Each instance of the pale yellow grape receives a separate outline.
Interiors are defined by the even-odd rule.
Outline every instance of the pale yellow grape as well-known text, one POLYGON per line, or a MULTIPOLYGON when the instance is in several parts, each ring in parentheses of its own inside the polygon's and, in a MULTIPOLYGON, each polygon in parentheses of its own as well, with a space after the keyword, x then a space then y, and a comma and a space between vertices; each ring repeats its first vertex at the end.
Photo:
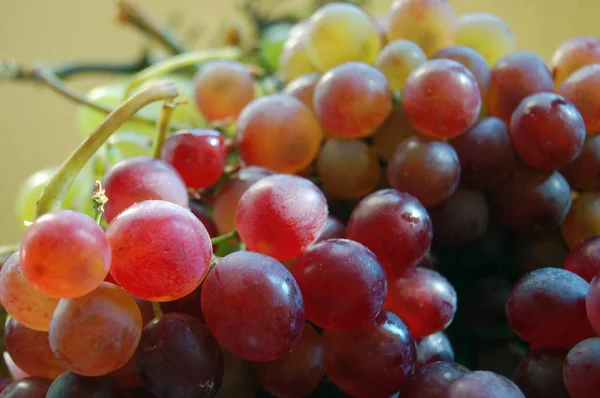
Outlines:
POLYGON ((486 60, 491 67, 500 59, 506 55, 516 50, 516 39, 514 34, 506 22, 494 15, 486 13, 471 13, 459 17, 457 21, 457 27, 453 44, 466 46, 472 48, 480 53, 486 60))
POLYGON ((419 66, 426 62, 427 57, 421 48, 416 44, 408 40, 397 40, 386 45, 380 53, 378 57, 376 65, 379 70, 385 75, 392 90, 403 90, 407 79, 411 72, 419 66))
POLYGON ((305 38, 301 36, 287 41, 282 52, 279 62, 281 76, 285 82, 289 82, 302 75, 310 73, 317 72, 317 68, 313 64, 308 56, 305 38))
POLYGON ((456 15, 452 6, 445 0, 398 0, 391 6, 388 30, 388 40, 393 41, 401 39, 411 40, 421 47, 427 56, 431 56, 441 49, 451 44, 454 37, 456 19, 456 15))
POLYGON ((381 41, 380 34, 374 20, 359 7, 346 3, 332 3, 322 7, 310 18, 307 33, 306 42, 307 52, 314 65, 322 72, 326 71, 345 62, 354 61, 364 62, 373 65, 381 48, 381 41))

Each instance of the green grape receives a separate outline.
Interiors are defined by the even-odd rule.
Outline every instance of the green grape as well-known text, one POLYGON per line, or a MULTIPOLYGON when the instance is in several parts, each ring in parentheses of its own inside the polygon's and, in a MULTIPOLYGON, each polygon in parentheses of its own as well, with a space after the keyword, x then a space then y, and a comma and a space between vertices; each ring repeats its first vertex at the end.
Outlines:
POLYGON ((317 68, 312 63, 307 52, 306 39, 303 35, 298 37, 290 37, 284 46, 279 62, 280 67, 279 72, 285 82, 289 82, 300 76, 305 74, 317 72, 317 68))
POLYGON ((126 131, 128 132, 119 132, 112 135, 108 140, 106 145, 116 149, 125 157, 150 156, 152 155, 153 141, 150 137, 137 133, 126 131))
POLYGON ((259 46, 261 58, 269 68, 275 70, 279 69, 279 59, 283 50, 284 45, 288 37, 293 26, 286 23, 278 23, 268 27, 263 33, 259 46))
POLYGON ((397 40, 386 45, 379 55, 377 60, 376 67, 387 77, 391 90, 403 90, 408 77, 413 70, 427 61, 427 57, 421 48, 416 44, 408 40, 397 40))

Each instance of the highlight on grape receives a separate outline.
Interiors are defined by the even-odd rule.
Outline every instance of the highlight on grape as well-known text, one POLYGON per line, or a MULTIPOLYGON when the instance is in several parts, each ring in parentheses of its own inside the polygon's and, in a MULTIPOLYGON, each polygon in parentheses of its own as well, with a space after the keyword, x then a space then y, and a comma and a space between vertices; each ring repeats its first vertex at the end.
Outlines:
POLYGON ((32 67, 15 60, 0 62, 0 80, 35 82, 76 103, 81 143, 62 165, 50 165, 22 182, 14 209, 24 232, 19 242, 1 247, 0 301, 5 319, 0 397, 235 398, 391 398, 598 398, 600 392, 600 180, 600 39, 592 36, 565 38, 548 64, 536 52, 519 50, 511 27, 497 16, 477 11, 459 16, 448 0, 395 0, 385 13, 342 0, 277 16, 248 4, 237 12, 209 49, 193 50, 175 33, 129 0, 120 0, 117 7, 117 19, 153 39, 165 51, 120 65, 97 62, 32 67), (69 85, 71 76, 105 74, 109 82, 82 94, 69 85))

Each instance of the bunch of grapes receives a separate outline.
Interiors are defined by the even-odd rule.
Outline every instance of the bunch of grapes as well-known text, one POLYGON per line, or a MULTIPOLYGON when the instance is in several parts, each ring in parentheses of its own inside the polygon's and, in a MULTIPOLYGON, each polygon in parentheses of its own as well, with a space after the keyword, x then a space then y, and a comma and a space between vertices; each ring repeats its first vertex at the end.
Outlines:
POLYGON ((17 215, 27 226, 21 240, 0 271, 0 302, 6 311, 4 359, 14 381, 3 378, 0 397, 82 397, 183 398, 187 397, 520 398, 591 398, 600 395, 600 195, 600 69, 600 39, 576 37, 560 45, 549 68, 541 57, 529 51, 518 51, 510 28, 494 15, 475 13, 458 17, 447 0, 396 0, 385 15, 375 16, 351 3, 331 2, 295 24, 271 23, 253 53, 234 49, 179 54, 149 66, 122 82, 95 88, 79 101, 79 124, 86 139, 62 166, 38 172, 25 181, 17 201, 17 215), (190 101, 177 103, 178 93, 190 101))

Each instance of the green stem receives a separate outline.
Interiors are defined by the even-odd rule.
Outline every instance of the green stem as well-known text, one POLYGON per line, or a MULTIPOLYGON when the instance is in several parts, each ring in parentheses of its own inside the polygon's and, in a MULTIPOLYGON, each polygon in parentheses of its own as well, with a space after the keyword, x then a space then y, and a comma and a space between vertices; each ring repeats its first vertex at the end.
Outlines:
POLYGON ((167 132, 169 127, 170 120, 174 110, 177 105, 176 102, 165 101, 160 111, 159 116, 157 122, 157 133, 153 149, 153 157, 156 159, 160 159, 163 145, 166 139, 167 132))
POLYGON ((163 313, 159 302, 152 302, 153 313, 154 313, 155 318, 161 316, 163 313))
POLYGON ((46 213, 60 209, 65 195, 79 172, 89 160, 114 132, 143 107, 154 101, 172 99, 179 95, 175 84, 171 81, 164 81, 152 84, 141 90, 110 113, 91 135, 86 138, 64 163, 45 188, 37 204, 35 218, 46 213))
POLYGON ((102 187, 100 181, 96 181, 95 186, 95 191, 92 197, 94 212, 94 218, 96 222, 100 225, 104 211, 104 206, 108 199, 105 194, 105 191, 102 187))
POLYGON ((235 229, 230 232, 216 237, 211 239, 211 244, 216 245, 220 243, 239 236, 237 230, 236 231, 235 229))

